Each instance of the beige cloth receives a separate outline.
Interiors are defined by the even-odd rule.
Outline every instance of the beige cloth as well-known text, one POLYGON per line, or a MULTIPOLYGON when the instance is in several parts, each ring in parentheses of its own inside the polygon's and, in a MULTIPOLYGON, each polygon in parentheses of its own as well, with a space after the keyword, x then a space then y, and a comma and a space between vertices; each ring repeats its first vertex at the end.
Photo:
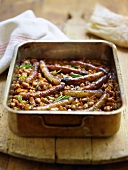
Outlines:
POLYGON ((10 64, 15 46, 19 43, 24 41, 31 40, 68 40, 67 36, 62 32, 52 23, 45 19, 41 18, 37 18, 31 10, 28 10, 23 13, 13 18, 0 22, 0 74, 8 68, 10 64))
POLYGON ((124 47, 128 47, 128 17, 117 14, 111 11, 105 7, 99 4, 97 4, 91 16, 88 25, 87 23, 87 28, 88 32, 89 32, 104 39, 112 42, 119 46, 124 47))

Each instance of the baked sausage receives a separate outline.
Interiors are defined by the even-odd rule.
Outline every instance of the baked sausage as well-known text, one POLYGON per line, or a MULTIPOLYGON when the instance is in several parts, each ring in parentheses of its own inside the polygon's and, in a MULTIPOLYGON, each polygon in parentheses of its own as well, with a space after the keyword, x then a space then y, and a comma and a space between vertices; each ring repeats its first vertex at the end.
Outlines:
POLYGON ((88 109, 88 111, 94 111, 100 109, 105 103, 107 99, 107 93, 104 92, 104 93, 101 97, 98 102, 93 105, 93 106, 88 109))
POLYGON ((64 92, 63 90, 63 95, 68 95, 74 97, 81 98, 85 97, 89 96, 87 97, 93 96, 93 95, 97 97, 101 97, 103 93, 103 91, 101 90, 82 90, 84 91, 80 90, 82 91, 78 90, 80 91, 72 90, 65 90, 64 92))
POLYGON ((103 76, 96 81, 88 85, 83 88, 85 90, 94 90, 99 88, 108 80, 108 76, 106 75, 103 76))
POLYGON ((38 73, 39 63, 40 62, 34 62, 33 64, 33 68, 28 77, 26 78, 26 82, 29 83, 33 82, 33 81, 36 77, 38 73))
POLYGON ((44 106, 33 107, 32 109, 35 110, 51 110, 49 109, 53 108, 66 105, 71 103, 74 99, 73 97, 68 98, 70 99, 65 99, 60 101, 48 104, 44 106))
POLYGON ((88 74, 88 71, 84 71, 73 68, 70 68, 65 66, 53 65, 47 65, 47 68, 51 71, 56 70, 57 71, 61 70, 59 71, 66 74, 72 72, 77 74, 86 75, 88 74))
POLYGON ((59 85, 60 84, 60 80, 59 80, 52 75, 49 71, 44 61, 42 60, 40 60, 40 67, 41 71, 46 79, 50 82, 55 85, 59 85))
POLYGON ((29 99, 31 97, 35 97, 33 98, 40 97, 45 97, 54 93, 60 91, 64 89, 65 83, 62 82, 62 83, 56 86, 54 86, 51 88, 47 90, 43 91, 37 91, 32 93, 30 92, 25 93, 27 92, 21 92, 20 95, 21 95, 23 99, 29 99))
POLYGON ((90 82, 98 78, 99 78, 104 75, 104 72, 96 72, 98 73, 90 74, 80 77, 76 78, 65 78, 61 79, 61 81, 67 83, 65 84, 74 85, 78 85, 85 82, 86 81, 90 81, 90 82))
POLYGON ((87 63, 80 61, 71 61, 71 64, 79 65, 84 66, 87 70, 92 69, 90 70, 102 71, 106 74, 108 74, 108 71, 105 69, 100 67, 100 68, 96 66, 92 65, 94 64, 87 63))

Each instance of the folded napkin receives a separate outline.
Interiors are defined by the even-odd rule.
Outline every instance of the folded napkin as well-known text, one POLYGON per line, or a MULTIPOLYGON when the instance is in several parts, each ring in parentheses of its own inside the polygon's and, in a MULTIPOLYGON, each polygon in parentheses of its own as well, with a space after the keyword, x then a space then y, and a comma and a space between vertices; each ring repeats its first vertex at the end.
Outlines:
POLYGON ((6 70, 9 66, 12 59, 13 50, 17 44, 27 40, 68 40, 68 37, 62 32, 52 23, 45 19, 41 18, 37 18, 31 10, 28 10, 23 13, 13 18, 0 22, 0 74, 6 70))

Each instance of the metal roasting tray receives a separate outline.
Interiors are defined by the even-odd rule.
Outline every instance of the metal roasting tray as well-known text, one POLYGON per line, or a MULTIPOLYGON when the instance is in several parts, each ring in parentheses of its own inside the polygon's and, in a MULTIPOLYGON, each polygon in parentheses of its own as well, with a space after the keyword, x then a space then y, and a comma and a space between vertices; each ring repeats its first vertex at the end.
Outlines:
POLYGON ((7 79, 5 90, 4 99, 3 103, 5 107, 8 111, 8 122, 9 126, 13 133, 20 136, 41 137, 108 137, 113 135, 119 130, 121 118, 121 114, 125 106, 125 98, 123 86, 122 82, 122 78, 118 60, 116 46, 108 41, 96 40, 90 40, 74 41, 30 41, 24 42, 20 44, 15 48, 7 79), (42 57, 45 58, 55 59, 53 58, 59 59, 61 58, 62 60, 67 58, 71 60, 75 57, 79 59, 85 57, 88 59, 95 59, 99 60, 104 59, 108 64, 111 70, 115 70, 117 73, 118 82, 120 86, 122 105, 120 108, 114 111, 108 112, 95 111, 91 112, 81 111, 42 111, 34 110, 28 111, 22 110, 16 111, 7 106, 7 104, 13 72, 15 66, 16 60, 20 61, 25 58, 35 58, 41 59, 42 57))

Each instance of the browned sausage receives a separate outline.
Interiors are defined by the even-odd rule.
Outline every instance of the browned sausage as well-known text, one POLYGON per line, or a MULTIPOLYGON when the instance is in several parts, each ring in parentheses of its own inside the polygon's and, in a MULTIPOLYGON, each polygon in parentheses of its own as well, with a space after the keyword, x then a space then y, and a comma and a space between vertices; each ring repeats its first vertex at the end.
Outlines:
POLYGON ((86 75, 88 74, 88 71, 84 71, 73 68, 70 68, 65 66, 53 65, 47 65, 47 68, 51 71, 56 70, 57 71, 61 70, 59 71, 66 74, 71 72, 79 74, 86 75))
POLYGON ((108 74, 108 71, 103 68, 99 68, 99 67, 92 65, 94 64, 87 63, 80 61, 71 61, 71 64, 74 64, 84 66, 87 70, 92 69, 90 70, 102 71, 106 74, 108 74))
POLYGON ((92 81, 98 78, 99 78, 104 75, 104 72, 96 72, 98 73, 90 74, 80 77, 76 78, 65 78, 61 79, 61 81, 67 83, 65 84, 73 85, 77 85, 85 82, 86 81, 92 81))
POLYGON ((70 99, 65 99, 60 101, 48 104, 44 106, 33 107, 32 109, 35 110, 51 110, 49 109, 53 108, 66 105, 71 103, 74 99, 73 97, 68 98, 70 99))
POLYGON ((64 89, 65 83, 62 82, 62 83, 56 86, 54 86, 51 88, 47 90, 43 91, 37 91, 32 93, 30 92, 25 93, 27 92, 21 92, 20 95, 21 95, 23 99, 29 99, 31 97, 35 97, 33 98, 40 97, 45 97, 54 93, 60 91, 64 89))
POLYGON ((40 60, 40 68, 42 73, 43 73, 45 78, 50 82, 55 85, 59 85, 60 84, 60 80, 59 80, 52 75, 49 71, 44 61, 42 60, 40 60))
POLYGON ((107 93, 104 93, 101 97, 98 102, 93 105, 93 106, 88 109, 88 111, 94 111, 100 109, 105 103, 107 99, 107 93))
POLYGON ((33 69, 30 73, 28 77, 26 78, 26 82, 29 83, 33 81, 36 77, 38 73, 39 63, 40 62, 34 62, 33 65, 34 68, 33 69))
POLYGON ((100 78, 96 81, 88 85, 83 88, 85 90, 94 90, 100 88, 103 84, 104 83, 108 80, 108 76, 106 75, 104 75, 104 76, 100 78))
POLYGON ((80 98, 89 96, 87 97, 89 97, 93 95, 97 97, 98 97, 102 96, 103 92, 102 90, 85 90, 81 91, 71 90, 67 90, 63 91, 64 96, 65 95, 69 95, 70 96, 80 98))

